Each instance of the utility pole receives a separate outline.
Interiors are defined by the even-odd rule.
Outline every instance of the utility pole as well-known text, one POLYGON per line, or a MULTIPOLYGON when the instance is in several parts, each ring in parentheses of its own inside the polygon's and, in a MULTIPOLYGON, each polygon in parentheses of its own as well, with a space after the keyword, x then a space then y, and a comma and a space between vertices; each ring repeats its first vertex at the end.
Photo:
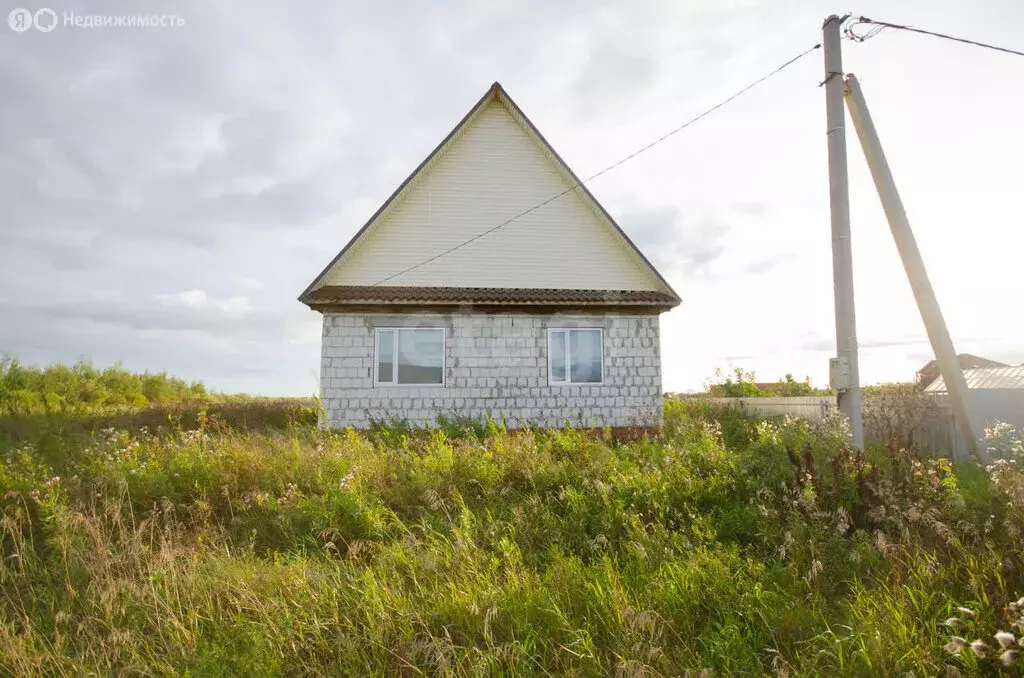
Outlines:
POLYGON ((838 392, 838 408, 849 420, 853 447, 864 450, 862 411, 853 283, 848 174, 845 134, 845 112, 843 100, 843 78, 840 28, 844 19, 832 14, 824 21, 823 30, 829 176, 837 356, 836 365, 844 378, 838 382, 832 380, 838 392))
POLYGON ((904 207, 857 79, 852 73, 846 80, 845 95, 847 105, 906 272, 949 395, 967 457, 976 452, 983 464, 989 463, 983 446, 977 446, 967 402, 968 392, 965 380, 956 357, 955 350, 904 207))

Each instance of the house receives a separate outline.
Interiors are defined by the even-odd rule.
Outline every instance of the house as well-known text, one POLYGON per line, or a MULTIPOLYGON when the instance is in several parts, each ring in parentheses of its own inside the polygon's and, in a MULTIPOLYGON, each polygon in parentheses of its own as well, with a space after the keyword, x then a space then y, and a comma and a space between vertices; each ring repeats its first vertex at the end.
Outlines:
MULTIPOLYGON (((989 368, 1010 367, 1006 364, 971 354, 964 353, 956 355, 960 368, 964 370, 978 368, 989 368)), ((924 365, 916 374, 916 381, 920 389, 927 389, 936 379, 940 377, 940 369, 937 361, 933 359, 924 365)))
POLYGON ((681 303, 676 293, 569 168, 497 82, 397 189, 298 298, 323 316, 321 390, 325 426, 363 428, 385 418, 400 418, 415 424, 431 423, 439 416, 504 417, 509 426, 658 426, 662 419, 659 315, 681 303))

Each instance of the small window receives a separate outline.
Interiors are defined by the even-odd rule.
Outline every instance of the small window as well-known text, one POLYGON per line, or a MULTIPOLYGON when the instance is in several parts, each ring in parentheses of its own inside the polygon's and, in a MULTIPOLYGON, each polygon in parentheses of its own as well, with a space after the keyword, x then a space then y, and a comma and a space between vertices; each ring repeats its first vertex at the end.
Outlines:
POLYGON ((549 382, 553 384, 598 384, 603 382, 603 335, 601 329, 550 329, 548 351, 549 373, 549 382))
POLYGON ((442 385, 444 378, 444 330, 440 328, 388 328, 377 330, 375 355, 376 369, 376 383, 383 385, 442 385))

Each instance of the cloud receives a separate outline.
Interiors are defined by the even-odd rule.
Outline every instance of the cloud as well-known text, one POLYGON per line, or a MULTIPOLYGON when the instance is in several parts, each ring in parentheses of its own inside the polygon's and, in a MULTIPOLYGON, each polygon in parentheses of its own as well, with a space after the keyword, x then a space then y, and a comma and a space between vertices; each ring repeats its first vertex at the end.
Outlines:
MULTIPOLYGON (((905 336, 892 338, 876 337, 858 338, 858 346, 861 351, 867 351, 886 348, 928 345, 927 338, 919 336, 905 336)), ((819 336, 803 340, 797 343, 797 348, 809 351, 830 351, 834 353, 836 349, 834 334, 829 336, 819 336)))
POLYGON ((792 254, 784 254, 773 257, 753 260, 743 265, 742 272, 745 275, 757 276, 767 273, 779 266, 795 258, 792 254))
POLYGON ((158 295, 157 300, 168 306, 182 306, 195 309, 210 309, 221 312, 226 316, 236 316, 243 315, 252 310, 248 297, 242 296, 236 296, 221 300, 210 298, 203 290, 193 289, 172 294, 158 295))
POLYGON ((720 259, 727 249, 723 240, 730 231, 730 227, 715 210, 698 208, 688 215, 676 206, 664 206, 648 209, 635 209, 627 212, 618 221, 638 246, 659 270, 679 275, 685 278, 697 278, 709 276, 715 263, 720 259))
MULTIPOLYGON (((820 29, 820 10, 808 2, 793 0, 784 12, 765 2, 618 4, 586 1, 505 3, 412 3, 395 10, 371 4, 236 2, 109 0, 68 3, 54 10, 79 14, 177 14, 186 22, 177 29, 77 29, 60 25, 51 33, 4 34, 0 51, 0 348, 43 362, 84 356, 209 379, 213 386, 271 393, 309 393, 318 364, 319 318, 294 298, 493 81, 499 79, 582 176, 606 166, 734 91, 820 29)), ((704 326, 740 337, 745 322, 768 328, 779 297, 800 326, 828 329, 828 272, 813 267, 827 260, 827 203, 817 70, 805 62, 600 180, 606 206, 659 269, 674 281, 696 282, 675 318, 701 306, 704 326), (751 298, 751 287, 765 303, 724 322, 720 308, 751 298)), ((975 333, 994 332, 987 317, 1012 306, 1012 273, 980 304, 980 282, 963 325, 975 333)), ((761 356, 773 342, 831 353, 833 339, 810 336, 791 341, 780 326, 777 337, 752 336, 733 352, 761 356)), ((1012 204, 967 199, 959 222, 999 223, 991 214, 1012 214, 1012 204)), ((1012 271, 1013 231, 1002 228, 996 245, 979 269, 1012 271)), ((725 349, 717 336, 700 355, 687 353, 678 372, 725 349)), ((665 346, 693 337, 693 326, 680 321, 665 346)), ((881 324, 865 332, 902 347, 903 327, 892 339, 881 324)), ((905 55, 872 45, 883 66, 905 55)), ((971 130, 971 148, 990 148, 979 125, 971 130)), ((915 97, 898 78, 887 98, 915 97)), ((921 147, 886 146, 897 162, 921 147)), ((1011 317, 997 331, 1012 338, 1019 326, 1011 317)), ((901 161, 909 178, 932 170, 901 161)), ((870 214, 859 222, 856 247, 870 227, 870 214)), ((1009 157, 1011 136, 992 125, 1009 157)), ((1009 97, 991 110, 1018 110, 1009 97)), ((1009 76, 978 68, 999 83, 1009 76)), ((990 174, 1012 182, 1012 170, 990 174)))
MULTIPOLYGON (((260 346, 281 352, 280 365, 297 359, 316 369, 317 318, 294 298, 380 203, 451 127, 492 80, 500 79, 525 100, 544 101, 558 91, 557 113, 572 129, 595 120, 595 109, 619 118, 610 101, 635 107, 677 86, 671 68, 680 58, 696 69, 725 46, 714 29, 677 50, 675 23, 715 24, 717 13, 652 5, 642 13, 576 0, 566 3, 411 5, 399 14, 372 6, 180 2, 171 9, 153 1, 110 0, 54 9, 83 15, 173 13, 186 20, 181 29, 80 29, 58 26, 53 33, 7 36, 0 44, 0 77, 6 85, 0 105, 0 245, 5 265, 0 268, 0 347, 47 361, 89 355, 157 362, 177 355, 188 368, 187 345, 201 364, 200 352, 235 356, 260 346)), ((639 206, 638 221, 627 226, 658 265, 691 276, 706 276, 725 249, 721 217, 713 212, 639 206)), ((294 390, 308 379, 283 372, 263 389, 294 390)))

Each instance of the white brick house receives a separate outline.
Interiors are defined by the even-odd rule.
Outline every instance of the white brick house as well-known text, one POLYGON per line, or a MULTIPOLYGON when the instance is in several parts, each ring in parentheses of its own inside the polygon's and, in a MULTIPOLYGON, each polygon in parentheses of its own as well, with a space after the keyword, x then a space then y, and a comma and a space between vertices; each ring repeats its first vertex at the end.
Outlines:
POLYGON ((678 296, 555 152, 497 82, 394 193, 298 298, 323 316, 321 394, 328 426, 365 428, 374 420, 397 418, 424 425, 440 415, 479 418, 504 416, 508 425, 658 426, 662 416, 659 315, 680 303, 678 296))

